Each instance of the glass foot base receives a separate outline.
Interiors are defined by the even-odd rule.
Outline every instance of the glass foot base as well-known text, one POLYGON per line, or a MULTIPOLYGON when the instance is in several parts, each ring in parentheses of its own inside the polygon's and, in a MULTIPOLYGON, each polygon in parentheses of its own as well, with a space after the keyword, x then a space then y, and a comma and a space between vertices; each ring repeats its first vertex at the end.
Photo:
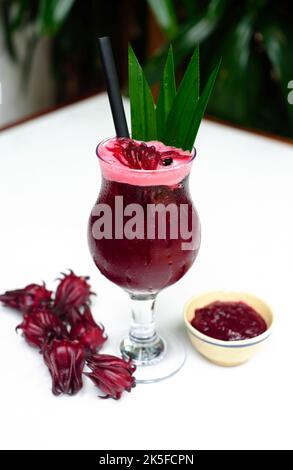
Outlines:
POLYGON ((122 355, 126 360, 130 359, 138 366, 150 366, 155 364, 161 361, 165 355, 166 349, 166 343, 157 333, 151 341, 137 340, 128 335, 121 341, 120 346, 120 351, 122 355))
MULTIPOLYGON (((160 354, 157 354, 157 349, 149 350, 148 348, 145 352, 148 357, 152 354, 152 360, 146 365, 144 361, 144 352, 140 349, 142 353, 140 357, 132 361, 136 364, 137 368, 134 375, 138 384, 143 383, 152 383, 167 379, 177 373, 183 367, 186 357, 186 353, 184 343, 170 332, 164 330, 162 337, 160 336, 160 332, 158 332, 161 343, 159 345, 164 347, 160 354)), ((129 347, 130 355, 133 353, 132 343, 128 339, 129 330, 125 332, 124 335, 116 331, 109 336, 110 341, 108 343, 106 352, 110 354, 115 354, 122 355, 121 344, 123 344, 123 355, 126 356, 125 352, 125 348, 129 347)))

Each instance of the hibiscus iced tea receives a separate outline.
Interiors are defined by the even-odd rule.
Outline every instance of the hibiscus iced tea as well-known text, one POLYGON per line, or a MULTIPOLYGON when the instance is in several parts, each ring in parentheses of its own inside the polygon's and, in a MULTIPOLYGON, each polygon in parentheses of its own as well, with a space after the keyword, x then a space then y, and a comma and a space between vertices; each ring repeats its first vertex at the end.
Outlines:
POLYGON ((143 144, 125 139, 111 139, 101 143, 98 147, 97 151, 102 171, 102 185, 98 199, 90 217, 88 235, 91 253, 95 263, 103 275, 113 282, 131 293, 156 293, 178 281, 190 268, 196 257, 199 248, 200 234, 200 226, 198 216, 190 198, 189 187, 189 174, 194 154, 167 147, 157 141, 143 144))

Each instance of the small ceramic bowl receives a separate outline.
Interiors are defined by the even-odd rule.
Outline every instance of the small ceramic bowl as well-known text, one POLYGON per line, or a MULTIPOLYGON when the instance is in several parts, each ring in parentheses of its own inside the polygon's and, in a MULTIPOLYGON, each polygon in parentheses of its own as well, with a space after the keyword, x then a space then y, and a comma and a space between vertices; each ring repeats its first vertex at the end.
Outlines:
POLYGON ((195 348, 205 357, 214 363, 223 366, 234 366, 239 365, 245 362, 253 356, 257 352, 264 342, 270 335, 273 323, 273 314, 268 305, 258 298, 250 294, 241 292, 224 292, 220 291, 203 294, 199 296, 191 298, 186 304, 184 310, 184 320, 188 335, 195 348), (202 333, 192 326, 190 322, 194 316, 194 311, 205 306, 214 301, 243 301, 256 310, 264 319, 268 327, 266 331, 260 335, 250 339, 235 341, 225 341, 216 339, 208 336, 202 333))

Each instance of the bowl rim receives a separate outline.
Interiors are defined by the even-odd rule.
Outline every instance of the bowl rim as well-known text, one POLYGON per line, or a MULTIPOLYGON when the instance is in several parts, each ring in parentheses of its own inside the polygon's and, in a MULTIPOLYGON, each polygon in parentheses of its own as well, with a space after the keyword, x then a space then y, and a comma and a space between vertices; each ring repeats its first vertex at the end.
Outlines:
MULTIPOLYGON (((216 291, 209 291, 190 297, 189 299, 185 304, 183 313, 185 325, 189 333, 194 337, 202 341, 211 345, 229 348, 236 348, 252 346, 259 344, 268 338, 272 331, 275 319, 274 313, 273 312, 269 305, 260 298, 248 292, 240 291, 234 291, 218 290, 216 291), (202 297, 212 295, 223 295, 227 296, 231 295, 242 297, 249 297, 261 303, 268 311, 271 317, 271 322, 267 329, 263 333, 252 338, 241 340, 228 341, 216 339, 201 332, 192 325, 187 317, 189 312, 190 307, 194 301, 202 297)), ((249 304, 248 300, 244 301, 249 304)), ((258 313, 262 316, 261 312, 258 313)))

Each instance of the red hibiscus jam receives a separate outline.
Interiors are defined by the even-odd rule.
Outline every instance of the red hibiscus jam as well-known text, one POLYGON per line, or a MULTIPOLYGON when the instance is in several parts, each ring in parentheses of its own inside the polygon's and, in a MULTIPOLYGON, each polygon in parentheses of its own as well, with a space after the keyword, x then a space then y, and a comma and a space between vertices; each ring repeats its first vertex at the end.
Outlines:
POLYGON ((258 336, 268 329, 264 319, 251 307, 242 301, 215 301, 202 308, 194 310, 195 315, 191 322, 192 326, 202 333, 213 338, 226 341, 244 340, 258 336))

